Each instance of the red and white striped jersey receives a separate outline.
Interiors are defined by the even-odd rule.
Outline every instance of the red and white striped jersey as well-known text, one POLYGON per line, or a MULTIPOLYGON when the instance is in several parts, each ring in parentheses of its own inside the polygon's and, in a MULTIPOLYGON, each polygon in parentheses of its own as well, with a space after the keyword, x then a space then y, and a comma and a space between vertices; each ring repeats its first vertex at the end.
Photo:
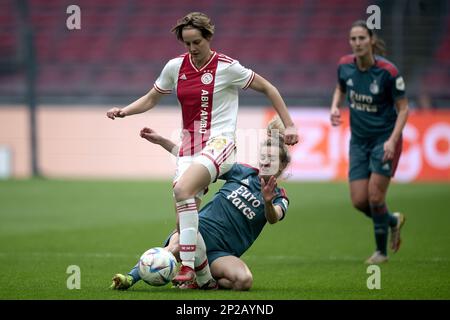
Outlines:
POLYGON ((192 155, 201 151, 209 139, 220 135, 224 135, 235 139, 238 105, 238 89, 247 89, 256 75, 253 71, 244 67, 237 61, 225 55, 214 52, 207 63, 200 69, 196 68, 192 60, 191 55, 187 53, 173 59, 166 64, 154 85, 155 90, 163 94, 169 94, 176 89, 177 98, 182 110, 182 122, 183 127, 182 142, 179 156, 192 155))

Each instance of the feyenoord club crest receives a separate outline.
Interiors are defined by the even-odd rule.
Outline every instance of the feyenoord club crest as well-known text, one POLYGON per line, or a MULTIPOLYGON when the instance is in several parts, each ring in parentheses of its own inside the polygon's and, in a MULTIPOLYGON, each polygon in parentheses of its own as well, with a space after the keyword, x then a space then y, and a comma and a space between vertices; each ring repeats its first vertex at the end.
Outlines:
POLYGON ((379 92, 379 87, 377 83, 376 84, 376 80, 375 80, 371 83, 370 88, 370 92, 373 94, 378 94, 379 92))
POLYGON ((211 83, 213 80, 213 75, 211 73, 207 72, 208 73, 204 73, 201 78, 201 82, 206 85, 211 83))

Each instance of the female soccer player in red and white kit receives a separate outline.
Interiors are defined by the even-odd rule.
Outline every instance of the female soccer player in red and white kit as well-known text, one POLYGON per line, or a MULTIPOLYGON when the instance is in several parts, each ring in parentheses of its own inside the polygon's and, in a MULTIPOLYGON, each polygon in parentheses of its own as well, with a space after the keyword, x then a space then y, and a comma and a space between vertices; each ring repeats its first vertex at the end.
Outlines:
POLYGON ((153 108, 163 95, 175 91, 182 110, 183 128, 173 189, 180 233, 180 257, 183 265, 173 280, 174 284, 178 285, 195 280, 194 261, 196 246, 204 246, 204 242, 198 231, 198 209, 200 199, 208 185, 230 169, 235 161, 235 135, 238 105, 238 90, 250 88, 265 94, 280 117, 285 127, 285 143, 292 146, 298 142, 298 133, 279 91, 269 82, 251 70, 244 67, 237 61, 225 55, 211 50, 210 43, 214 33, 214 27, 209 17, 202 13, 193 12, 180 19, 172 31, 188 50, 188 52, 171 60, 166 64, 151 90, 145 95, 122 109, 116 107, 109 110, 106 115, 112 119, 145 112, 153 108))

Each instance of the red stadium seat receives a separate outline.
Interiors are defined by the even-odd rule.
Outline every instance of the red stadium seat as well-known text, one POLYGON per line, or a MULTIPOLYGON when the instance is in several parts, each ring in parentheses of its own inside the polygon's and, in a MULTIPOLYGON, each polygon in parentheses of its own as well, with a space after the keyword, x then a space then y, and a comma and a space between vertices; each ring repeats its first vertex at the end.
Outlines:
MULTIPOLYGON (((336 81, 336 67, 339 57, 351 52, 347 41, 349 24, 365 15, 368 2, 356 0, 331 0, 315 1, 293 0, 250 0, 228 1, 193 0, 136 1, 108 0, 79 0, 75 2, 81 9, 81 30, 69 30, 65 27, 67 16, 66 9, 70 2, 58 0, 34 0, 28 2, 35 39, 38 64, 41 71, 39 78, 39 89, 49 92, 66 92, 72 89, 85 90, 91 94, 115 94, 123 88, 138 91, 151 85, 168 59, 186 51, 170 31, 178 19, 191 11, 203 11, 211 17, 216 26, 216 33, 212 42, 213 49, 231 56, 277 84, 283 93, 292 94, 331 91, 336 81)), ((17 9, 11 1, 0 1, 0 57, 15 61, 20 48, 20 40, 18 16, 9 14, 17 9)), ((445 33, 426 78, 433 90, 440 90, 447 83, 450 64, 450 33, 445 33)), ((446 19, 449 29, 450 19, 446 19)), ((5 90, 0 85, 0 93, 5 90)))

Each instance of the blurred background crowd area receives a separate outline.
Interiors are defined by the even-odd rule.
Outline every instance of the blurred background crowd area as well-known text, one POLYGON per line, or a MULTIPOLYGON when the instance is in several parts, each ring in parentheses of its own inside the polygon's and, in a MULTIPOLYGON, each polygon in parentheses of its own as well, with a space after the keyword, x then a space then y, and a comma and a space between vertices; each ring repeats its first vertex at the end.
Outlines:
MULTIPOLYGON (((393 1, 333 0, 255 0, 223 1, 201 0, 160 0, 138 1, 106 0, 0 0, 0 104, 23 103, 31 77, 35 79, 35 90, 38 103, 73 104, 120 104, 129 102, 147 92, 168 60, 186 51, 170 31, 178 19, 192 11, 201 11, 210 16, 216 27, 212 48, 233 58, 270 80, 280 90, 288 105, 303 106, 329 106, 336 81, 337 62, 341 56, 351 52, 348 42, 348 32, 353 21, 368 18, 367 7, 374 4, 381 8, 381 29, 377 32, 387 43, 387 58, 395 63, 405 78, 411 108, 450 108, 450 3, 446 0, 397 0, 393 1), (65 10, 74 3, 81 8, 81 30, 67 30, 66 21, 70 15, 65 10)), ((240 98, 243 105, 267 105, 264 96, 251 90, 240 98)), ((173 95, 161 102, 172 105, 177 101, 173 95)))

